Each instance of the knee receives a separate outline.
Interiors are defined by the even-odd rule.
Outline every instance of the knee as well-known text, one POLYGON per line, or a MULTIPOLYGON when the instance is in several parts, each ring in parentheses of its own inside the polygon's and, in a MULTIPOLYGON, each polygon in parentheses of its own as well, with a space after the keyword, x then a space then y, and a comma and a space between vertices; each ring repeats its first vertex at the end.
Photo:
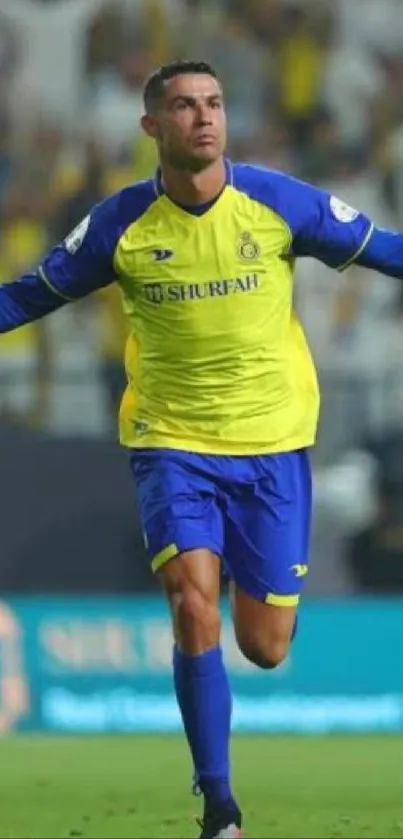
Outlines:
POLYGON ((173 595, 171 601, 176 620, 182 625, 208 627, 215 625, 218 619, 218 610, 213 598, 191 583, 184 583, 173 595))
POLYGON ((214 598, 190 583, 186 583, 171 596, 171 605, 173 612, 176 639, 183 651, 192 654, 198 654, 218 643, 220 630, 220 617, 217 603, 214 598))
POLYGON ((244 656, 252 663, 259 668, 269 670, 274 669, 280 665, 285 659, 288 653, 289 647, 289 642, 281 640, 268 641, 257 638, 253 638, 245 640, 239 640, 239 646, 244 656))
POLYGON ((162 584, 170 605, 175 640, 182 652, 189 655, 198 655, 219 643, 220 629, 219 596, 220 584, 218 557, 205 550, 197 550, 181 553, 161 568, 160 573, 162 584))

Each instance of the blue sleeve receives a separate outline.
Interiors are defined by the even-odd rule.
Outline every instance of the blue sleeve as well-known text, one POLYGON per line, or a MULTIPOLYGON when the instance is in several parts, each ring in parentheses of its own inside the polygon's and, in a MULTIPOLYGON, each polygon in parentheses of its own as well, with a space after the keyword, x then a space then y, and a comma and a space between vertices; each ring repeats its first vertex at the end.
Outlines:
POLYGON ((297 257, 308 256, 316 258, 328 265, 341 271, 357 259, 365 247, 371 235, 373 228, 371 221, 366 215, 351 207, 334 195, 306 183, 287 177, 287 182, 284 186, 283 211, 292 233, 292 254, 297 257))
POLYGON ((42 317, 68 303, 83 297, 113 282, 115 278, 113 264, 115 248, 122 231, 118 221, 118 209, 119 197, 118 193, 95 207, 87 217, 81 221, 62 243, 53 248, 46 256, 37 270, 24 275, 17 281, 0 286, 0 334, 42 317))
POLYGON ((39 272, 32 272, 23 276, 17 281, 4 285, 0 285, 0 333, 4 333, 40 318, 62 307, 67 301, 49 287, 43 280, 39 272))
POLYGON ((386 275, 399 279, 403 279, 403 236, 401 233, 375 228, 364 248, 356 260, 357 264, 367 268, 376 270, 386 275))
POLYGON ((115 249, 121 233, 118 217, 118 206, 120 197, 119 193, 95 206, 86 218, 82 220, 63 242, 55 247, 47 254, 40 267, 40 272, 45 282, 68 302, 82 297, 113 282, 115 278, 113 263, 115 249))

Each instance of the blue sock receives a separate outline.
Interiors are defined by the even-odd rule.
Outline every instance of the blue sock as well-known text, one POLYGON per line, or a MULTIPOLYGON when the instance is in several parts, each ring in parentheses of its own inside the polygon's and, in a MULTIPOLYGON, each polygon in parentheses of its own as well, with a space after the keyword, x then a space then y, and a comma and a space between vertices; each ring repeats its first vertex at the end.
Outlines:
POLYGON ((222 802, 232 798, 229 776, 229 745, 232 702, 228 678, 224 667, 221 648, 218 646, 199 655, 193 656, 182 653, 175 645, 174 652, 174 679, 176 694, 194 763, 196 784, 204 794, 207 805, 222 802))

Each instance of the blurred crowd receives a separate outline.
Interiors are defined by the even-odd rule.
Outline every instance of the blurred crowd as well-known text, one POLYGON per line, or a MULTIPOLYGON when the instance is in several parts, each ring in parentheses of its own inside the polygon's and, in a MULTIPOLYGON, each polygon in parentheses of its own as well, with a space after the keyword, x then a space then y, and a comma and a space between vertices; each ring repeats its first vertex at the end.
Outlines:
MULTIPOLYGON (((229 120, 229 155, 284 170, 330 189, 371 216, 378 225, 403 229, 403 18, 400 0, 11 0, 0 0, 0 281, 10 281, 36 264, 44 250, 65 236, 93 204, 126 183, 152 174, 156 164, 155 149, 139 128, 144 80, 158 64, 175 57, 200 57, 212 62, 224 84, 229 120)), ((309 259, 300 262, 297 274, 296 301, 324 381, 329 417, 323 436, 323 449, 349 428, 361 427, 363 414, 374 426, 401 412, 401 376, 398 367, 403 297, 399 283, 353 267, 342 276, 309 259), (331 428, 336 409, 349 419, 331 428), (385 373, 396 380, 385 396, 385 373)), ((115 426, 116 405, 123 385, 122 354, 126 328, 114 288, 2 339, 0 366, 0 412, 55 431, 75 430, 103 434, 115 426)))

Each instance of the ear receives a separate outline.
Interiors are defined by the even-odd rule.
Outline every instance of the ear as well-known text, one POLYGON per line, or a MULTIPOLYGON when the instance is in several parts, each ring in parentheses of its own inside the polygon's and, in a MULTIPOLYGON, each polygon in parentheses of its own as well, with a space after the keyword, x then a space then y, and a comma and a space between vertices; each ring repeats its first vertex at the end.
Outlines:
POLYGON ((149 114, 144 114, 141 118, 141 124, 142 128, 147 135, 155 139, 157 132, 157 126, 155 118, 149 114))

